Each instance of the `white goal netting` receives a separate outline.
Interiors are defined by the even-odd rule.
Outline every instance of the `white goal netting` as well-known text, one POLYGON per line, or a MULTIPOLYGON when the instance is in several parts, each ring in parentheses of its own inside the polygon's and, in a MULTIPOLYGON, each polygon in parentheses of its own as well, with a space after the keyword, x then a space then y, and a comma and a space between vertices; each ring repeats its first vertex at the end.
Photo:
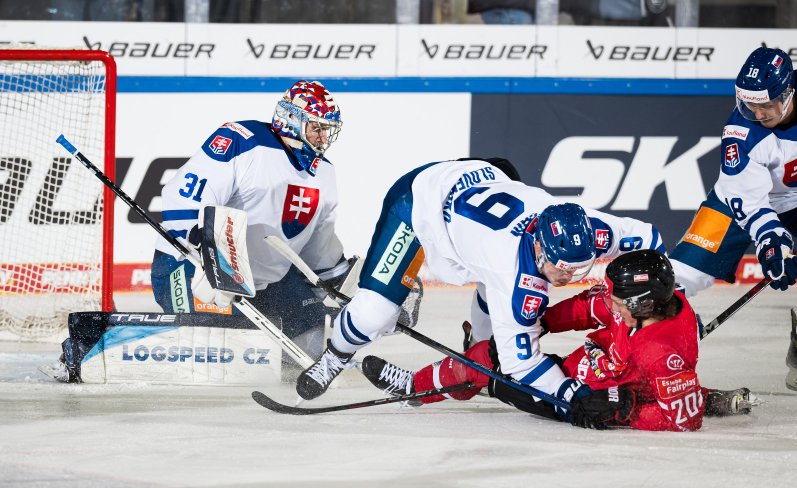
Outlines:
POLYGON ((103 282, 104 257, 108 244, 103 238, 105 213, 102 183, 54 141, 62 133, 100 168, 106 167, 106 148, 114 134, 106 134, 106 119, 115 102, 115 86, 109 94, 105 62, 80 58, 90 51, 0 49, 0 330, 6 329, 23 338, 34 339, 55 334, 66 325, 69 312, 102 309, 102 290, 112 284, 103 282), (8 59, 21 54, 42 59, 8 59))

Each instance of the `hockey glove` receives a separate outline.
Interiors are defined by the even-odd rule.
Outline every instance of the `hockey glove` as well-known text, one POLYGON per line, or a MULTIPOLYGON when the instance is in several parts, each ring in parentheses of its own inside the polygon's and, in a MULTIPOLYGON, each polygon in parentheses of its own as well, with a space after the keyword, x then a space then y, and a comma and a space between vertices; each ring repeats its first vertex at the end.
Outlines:
POLYGON ((237 295, 252 297, 255 293, 253 276, 250 268, 246 243, 247 213, 241 210, 218 206, 204 206, 199 213, 199 227, 203 270, 197 270, 191 284, 194 297, 205 303, 213 303, 223 308, 228 307, 237 295))
POLYGON ((757 244, 756 250, 758 259, 761 265, 764 274, 770 276, 773 281, 769 284, 772 288, 780 290, 785 290, 797 281, 797 263, 794 256, 789 256, 794 246, 792 237, 787 231, 783 230, 780 234, 776 231, 770 231, 761 236, 757 244))
MULTIPOLYGON (((201 302, 211 304, 215 304, 221 308, 227 308, 235 297, 234 294, 218 291, 213 288, 205 275, 204 270, 200 269, 195 271, 191 283, 191 289, 194 297, 201 302)), ((202 233, 199 226, 195 225, 188 234, 187 240, 200 256, 202 253, 202 233)))
POLYGON ((627 423, 635 405, 635 396, 632 390, 616 387, 600 390, 592 390, 584 384, 574 395, 571 401, 570 420, 572 425, 584 428, 603 430, 612 425, 622 425, 627 423))

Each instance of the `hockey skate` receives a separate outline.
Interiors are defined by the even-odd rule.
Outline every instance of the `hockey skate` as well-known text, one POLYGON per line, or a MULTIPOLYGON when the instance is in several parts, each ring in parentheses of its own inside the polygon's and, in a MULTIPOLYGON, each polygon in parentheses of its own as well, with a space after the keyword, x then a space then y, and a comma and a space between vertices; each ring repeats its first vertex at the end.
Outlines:
POLYGON ((319 360, 299 375, 297 379, 296 390, 300 397, 306 400, 311 400, 317 398, 325 392, 331 383, 343 370, 356 366, 356 361, 352 361, 354 353, 348 354, 338 351, 332 346, 331 341, 327 341, 327 348, 321 356, 319 360))
POLYGON ((790 368, 785 379, 786 387, 797 392, 797 308, 793 308, 791 312, 792 318, 792 329, 789 349, 787 355, 786 364, 790 368))
POLYGON ((760 404, 761 400, 747 388, 741 388, 733 390, 722 390, 710 389, 706 401, 705 416, 726 416, 744 414, 749 414, 753 407, 760 404))
MULTIPOLYGON (((364 375, 374 386, 380 389, 389 395, 398 395, 414 393, 415 391, 413 379, 415 372, 405 370, 378 357, 374 356, 366 356, 361 363, 361 368, 364 375)), ((411 406, 419 406, 423 404, 420 400, 411 400, 406 403, 411 406)))

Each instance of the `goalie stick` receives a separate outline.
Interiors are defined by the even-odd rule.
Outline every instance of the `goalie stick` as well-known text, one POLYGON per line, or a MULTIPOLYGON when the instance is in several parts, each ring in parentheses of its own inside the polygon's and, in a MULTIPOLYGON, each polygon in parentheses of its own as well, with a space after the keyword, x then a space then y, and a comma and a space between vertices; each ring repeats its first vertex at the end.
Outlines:
POLYGON ((474 386, 470 383, 462 384, 407 394, 354 403, 325 407, 302 407, 285 405, 274 400, 263 393, 258 391, 252 391, 252 399, 261 406, 277 413, 296 415, 309 415, 369 407, 393 403, 403 402, 435 395, 448 393, 461 390, 468 389, 474 386))
MULTIPOLYGON (((71 154, 97 177, 102 183, 108 187, 152 227, 157 232, 189 260, 199 271, 203 268, 196 252, 189 249, 172 236, 141 207, 112 181, 61 134, 56 140, 65 150, 71 154)), ((289 338, 247 300, 240 295, 231 303, 245 316, 260 329, 265 332, 274 340, 281 345, 288 355, 304 368, 310 367, 315 362, 289 338)))
MULTIPOLYGON (((468 358, 462 354, 451 349, 401 323, 397 323, 395 329, 469 367, 510 387, 568 411, 570 407, 569 403, 528 385, 523 384, 511 377, 502 375, 468 358)), ((340 303, 345 304, 349 302, 351 298, 334 289, 330 284, 319 278, 317 274, 309 267, 299 255, 280 239, 274 236, 265 237, 266 242, 277 250, 302 272, 309 281, 326 292, 340 303)))

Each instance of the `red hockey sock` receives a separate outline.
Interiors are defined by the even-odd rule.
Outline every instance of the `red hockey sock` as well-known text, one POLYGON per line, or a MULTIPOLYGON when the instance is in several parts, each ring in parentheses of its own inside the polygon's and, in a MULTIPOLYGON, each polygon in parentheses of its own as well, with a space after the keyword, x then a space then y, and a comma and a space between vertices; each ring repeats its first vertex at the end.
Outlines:
MULTIPOLYGON (((452 392, 447 394, 430 396, 419 399, 424 403, 432 403, 441 401, 449 398, 459 400, 469 400, 479 392, 481 388, 487 385, 489 381, 489 377, 449 357, 425 367, 416 372, 414 376, 415 391, 421 391, 457 385, 470 381, 476 388, 452 392)), ((487 341, 481 341, 466 351, 465 356, 483 365, 491 364, 487 351, 488 347, 487 341)))

